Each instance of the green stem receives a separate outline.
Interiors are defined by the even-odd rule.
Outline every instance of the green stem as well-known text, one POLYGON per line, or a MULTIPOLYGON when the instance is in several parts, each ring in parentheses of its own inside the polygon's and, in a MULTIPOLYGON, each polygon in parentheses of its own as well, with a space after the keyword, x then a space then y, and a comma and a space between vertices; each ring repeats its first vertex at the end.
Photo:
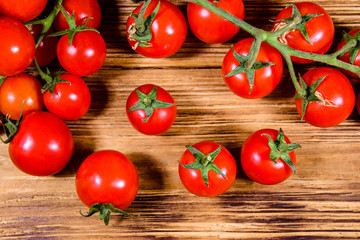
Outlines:
POLYGON ((357 41, 355 39, 351 39, 351 40, 347 42, 344 46, 335 52, 331 54, 334 58, 336 58, 340 56, 349 51, 349 50, 357 45, 357 41))
POLYGON ((36 68, 38 72, 42 78, 43 79, 48 83, 52 82, 52 80, 51 76, 50 76, 44 72, 42 71, 37 62, 35 58, 34 61, 33 61, 36 68))
POLYGON ((251 57, 251 59, 247 62, 245 64, 246 69, 250 70, 256 61, 257 56, 260 50, 261 45, 262 41, 261 37, 263 36, 261 35, 257 37, 256 37, 254 41, 255 41, 255 46, 253 54, 251 57))
POLYGON ((146 0, 140 10, 140 12, 138 18, 136 20, 136 28, 139 33, 141 33, 145 32, 146 29, 144 23, 144 15, 147 8, 151 0, 146 0))

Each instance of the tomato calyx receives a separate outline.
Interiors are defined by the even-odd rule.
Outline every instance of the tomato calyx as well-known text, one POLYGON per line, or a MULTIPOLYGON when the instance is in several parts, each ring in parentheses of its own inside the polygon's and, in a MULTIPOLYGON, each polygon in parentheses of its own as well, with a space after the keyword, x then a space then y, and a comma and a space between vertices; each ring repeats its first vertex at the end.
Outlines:
POLYGON ((188 164, 184 165, 180 163, 179 164, 183 167, 188 169, 199 170, 201 171, 202 178, 207 187, 209 187, 208 178, 208 172, 211 170, 219 174, 225 178, 227 180, 227 176, 222 172, 220 168, 213 163, 213 162, 220 152, 222 148, 221 146, 214 151, 206 155, 197 149, 191 146, 187 145, 186 147, 191 153, 195 158, 195 162, 188 164))
POLYGON ((350 63, 353 64, 356 58, 356 57, 360 50, 360 31, 359 31, 353 36, 352 37, 349 33, 345 32, 343 35, 344 41, 347 43, 351 41, 356 41, 356 45, 352 48, 349 50, 350 58, 350 63))
POLYGON ((138 46, 143 47, 151 47, 151 46, 150 42, 152 38, 151 25, 155 18, 159 10, 160 6, 160 0, 159 2, 154 10, 150 15, 145 18, 144 17, 145 12, 151 0, 147 0, 143 5, 140 10, 140 15, 133 13, 129 16, 135 18, 135 23, 134 23, 129 27, 128 31, 129 39, 137 42, 133 47, 134 51, 138 46))
POLYGON ((6 76, 0 76, 0 88, 6 78, 8 77, 6 76))
POLYGON ((2 115, 1 114, 0 123, 2 126, 7 137, 6 141, 5 139, 4 141, 0 136, 0 140, 5 144, 9 143, 14 137, 18 131, 23 116, 22 112, 25 100, 24 100, 22 104, 20 113, 19 118, 18 120, 12 120, 11 121, 10 116, 5 116, 5 117, 2 115), (4 122, 5 119, 5 124, 4 122))
POLYGON ((274 141, 270 135, 265 133, 261 135, 263 136, 267 136, 268 138, 268 146, 269 146, 271 150, 270 149, 269 159, 275 163, 276 165, 276 160, 280 158, 293 170, 293 171, 295 175, 296 171, 295 166, 290 157, 289 153, 296 149, 302 147, 298 144, 294 143, 286 143, 285 138, 285 136, 283 131, 280 127, 280 129, 278 133, 277 139, 274 141))
POLYGON ((113 211, 115 213, 119 213, 125 216, 133 218, 137 218, 134 216, 129 214, 122 210, 115 207, 114 206, 113 204, 109 203, 102 204, 98 203, 94 203, 96 204, 91 205, 87 214, 82 214, 80 210, 80 214, 84 217, 89 217, 98 212, 100 213, 98 217, 99 217, 100 220, 104 220, 105 225, 109 225, 110 215, 113 211))
POLYGON ((255 73, 256 70, 270 66, 275 65, 274 63, 270 62, 264 62, 256 61, 256 57, 259 50, 260 49, 261 41, 254 39, 254 40, 248 53, 246 56, 238 53, 237 53, 232 45, 231 49, 232 48, 233 55, 235 58, 239 63, 240 64, 224 77, 229 77, 233 76, 237 74, 245 73, 247 77, 250 87, 249 95, 251 93, 254 85, 255 73))
POLYGON ((144 110, 146 114, 146 118, 141 120, 144 122, 148 122, 154 111, 154 109, 157 109, 170 107, 174 105, 173 103, 164 102, 156 99, 157 97, 157 88, 155 85, 154 88, 151 90, 149 94, 146 94, 142 92, 136 88, 135 90, 137 94, 139 101, 134 105, 127 110, 129 111, 144 110))

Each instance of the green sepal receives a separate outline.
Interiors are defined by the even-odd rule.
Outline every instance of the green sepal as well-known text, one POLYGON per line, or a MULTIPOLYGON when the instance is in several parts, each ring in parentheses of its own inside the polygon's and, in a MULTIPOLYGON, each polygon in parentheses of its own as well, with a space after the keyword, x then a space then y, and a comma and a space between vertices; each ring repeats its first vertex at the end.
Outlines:
POLYGON ((206 186, 209 187, 208 178, 208 173, 210 170, 215 172, 227 179, 227 176, 222 172, 220 168, 213 163, 213 162, 218 155, 221 151, 222 147, 220 146, 214 151, 206 155, 197 149, 191 146, 187 145, 186 147, 191 153, 194 156, 195 160, 194 162, 190 164, 184 165, 180 163, 181 166, 188 169, 199 170, 201 171, 202 178, 206 186))
POLYGON ((349 51, 350 59, 350 63, 353 64, 360 50, 360 31, 359 31, 353 36, 352 36, 346 32, 343 33, 343 36, 344 40, 346 43, 353 39, 357 40, 356 41, 356 46, 350 49, 349 51))
POLYGON ((49 76, 49 77, 45 78, 46 82, 42 88, 41 87, 41 92, 42 94, 49 90, 50 94, 54 96, 54 94, 53 92, 56 84, 61 83, 69 83, 69 81, 59 78, 62 73, 62 71, 60 70, 56 73, 54 77, 50 77, 50 72, 48 68, 47 67, 47 71, 46 75, 49 76))
POLYGON ((21 108, 19 118, 18 120, 12 120, 11 121, 10 116, 5 116, 5 120, 6 122, 4 124, 4 119, 1 119, 1 124, 7 137, 6 141, 5 139, 4 141, 0 136, 0 140, 5 144, 9 143, 14 137, 18 131, 21 122, 23 117, 23 108, 25 101, 26 100, 23 100, 21 108))
POLYGON ((251 60, 254 54, 255 48, 255 44, 256 40, 255 38, 248 53, 246 56, 240 54, 236 52, 233 46, 231 47, 232 49, 233 55, 235 58, 239 63, 240 64, 229 73, 224 76, 226 77, 235 76, 233 75, 245 73, 247 77, 250 87, 249 95, 251 93, 254 85, 255 73, 256 70, 270 66, 275 65, 274 63, 270 62, 265 62, 255 61, 253 65, 249 68, 247 67, 247 63, 251 60))
POLYGON ((94 203, 96 204, 91 205, 87 214, 82 214, 80 210, 80 214, 84 217, 89 217, 98 212, 99 212, 99 218, 100 220, 104 220, 105 225, 109 225, 110 215, 113 211, 115 213, 119 213, 125 216, 133 218, 137 218, 134 216, 129 214, 122 210, 115 207, 114 206, 113 204, 109 203, 102 204, 98 203, 94 203))
POLYGON ((8 76, 0 76, 0 87, 1 87, 3 83, 7 77, 8 76))
POLYGON ((146 95, 146 94, 137 89, 135 89, 136 92, 139 100, 136 104, 129 108, 128 111, 144 110, 146 115, 146 118, 141 121, 146 122, 148 122, 154 111, 154 109, 157 109, 170 107, 174 105, 173 103, 164 102, 156 99, 157 95, 157 88, 155 85, 154 87, 150 92, 150 93, 146 95))
POLYGON ((293 143, 286 143, 285 138, 285 136, 281 127, 278 133, 277 139, 274 141, 269 134, 261 134, 268 137, 268 146, 269 146, 271 150, 270 149, 269 159, 274 162, 275 165, 278 158, 282 159, 293 171, 295 175, 296 171, 294 163, 293 163, 289 154, 291 152, 298 148, 302 148, 299 144, 293 143))

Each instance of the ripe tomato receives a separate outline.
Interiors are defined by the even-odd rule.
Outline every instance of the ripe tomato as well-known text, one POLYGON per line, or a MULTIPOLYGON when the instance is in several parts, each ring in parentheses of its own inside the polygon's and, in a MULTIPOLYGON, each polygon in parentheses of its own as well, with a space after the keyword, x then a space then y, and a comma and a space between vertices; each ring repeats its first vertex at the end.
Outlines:
MULTIPOLYGON (((152 33, 151 40, 146 43, 149 46, 145 47, 141 46, 138 40, 134 40, 135 22, 134 16, 130 16, 127 21, 127 38, 130 45, 136 52, 144 56, 154 58, 161 58, 170 56, 177 52, 181 47, 185 41, 187 33, 187 27, 186 20, 179 8, 172 3, 166 0, 155 0, 150 2, 145 12, 144 17, 148 17, 155 9, 160 1, 160 6, 158 12, 153 20, 150 28, 152 33)), ((135 9, 132 14, 139 14, 140 10, 143 5, 141 5, 135 9)))
POLYGON ((283 71, 283 64, 281 55, 276 49, 266 43, 262 42, 256 61, 263 63, 273 63, 273 65, 256 69, 252 69, 253 81, 253 87, 250 92, 251 86, 248 76, 249 73, 244 72, 227 77, 227 75, 237 68, 242 67, 245 69, 244 64, 250 60, 251 56, 248 56, 254 40, 253 38, 248 38, 240 41, 233 46, 236 53, 247 57, 243 63, 239 63, 238 59, 235 58, 233 49, 230 49, 224 58, 222 65, 222 74, 225 82, 231 91, 241 97, 250 99, 261 98, 271 93, 277 86, 281 79, 283 71))
MULTIPOLYGON (((83 1, 75 0, 64 0, 62 5, 66 11, 70 16, 74 13, 75 21, 77 26, 84 24, 86 19, 89 18, 86 25, 87 27, 96 29, 99 27, 101 19, 101 10, 97 0, 81 0, 83 1)), ((60 11, 53 23, 56 31, 61 31, 65 30, 69 28, 69 26, 64 15, 60 11)))
MULTIPOLYGON (((310 21, 308 21, 301 24, 306 26, 306 31, 308 34, 308 39, 307 41, 302 32, 298 29, 294 29, 285 33, 284 35, 280 37, 280 41, 285 44, 295 49, 308 52, 319 54, 325 54, 329 49, 332 44, 334 37, 335 32, 333 23, 329 14, 323 8, 318 5, 314 3, 308 2, 301 2, 293 4, 297 7, 303 17, 304 16, 310 14, 322 14, 318 16, 315 15, 310 21)), ((291 5, 281 11, 276 18, 276 20, 274 23, 273 30, 283 27, 285 22, 279 20, 287 19, 292 17, 293 6, 291 5)), ((307 63, 311 62, 310 60, 300 59, 302 58, 293 57, 292 60, 297 63, 307 63)))
POLYGON ((297 144, 291 144, 287 136, 283 134, 282 130, 279 131, 271 129, 261 129, 251 134, 244 142, 241 151, 241 166, 246 175, 252 180, 261 184, 270 185, 277 184, 287 179, 294 171, 296 163, 296 156, 293 150, 301 146, 297 144), (274 145, 269 145, 269 137, 271 138, 274 145))
POLYGON ((87 76, 92 74, 98 71, 102 66, 105 60, 106 56, 106 45, 104 40, 100 34, 94 31, 89 30, 85 31, 77 32, 74 37, 71 46, 69 43, 68 36, 67 34, 61 37, 58 43, 57 48, 57 56, 60 63, 63 68, 70 73, 79 76, 87 76))
POLYGON ((144 134, 151 135, 155 135, 160 134, 164 132, 170 128, 176 119, 177 109, 176 103, 172 97, 167 91, 160 87, 152 84, 147 84, 140 86, 129 95, 126 105, 127 115, 130 122, 135 129, 144 134))
MULTIPOLYGON (((194 3, 188 3, 187 8, 187 17, 190 29, 195 36, 200 40, 206 43, 222 43, 228 41, 236 35, 240 28, 235 25, 227 20, 194 3)), ((216 5, 220 8, 224 10, 238 18, 243 20, 245 13, 244 5, 242 0, 221 0, 216 2, 213 0, 207 0, 216 5)))
MULTIPOLYGON (((310 101, 306 108, 306 111, 303 119, 310 124, 319 127, 330 127, 335 126, 341 123, 349 117, 353 110, 355 105, 355 94, 352 85, 346 76, 337 70, 327 67, 321 67, 312 69, 304 74, 302 77, 308 87, 321 78, 324 78, 313 94, 320 100, 318 101, 310 101)), ((303 99, 296 99, 295 101, 297 110, 300 116, 302 116, 303 103, 303 99)))
POLYGON ((182 154, 179 164, 179 175, 183 184, 188 191, 196 195, 206 197, 214 197, 222 194, 229 189, 235 180, 237 170, 236 161, 229 151, 224 147, 217 143, 209 141, 205 141, 194 144, 192 147, 187 146, 188 149, 182 154))
POLYGON ((7 77, 4 81, 0 89, 0 110, 4 115, 8 115, 12 120, 18 120, 19 118, 23 102, 24 103, 22 111, 24 117, 25 116, 34 111, 39 111, 43 109, 43 101, 41 91, 42 87, 40 83, 36 78, 31 75, 27 73, 23 73, 13 76, 7 77))
MULTIPOLYGON (((339 57, 339 59, 345 62, 350 63, 350 52, 352 56, 351 58, 351 62, 353 65, 360 66, 360 56, 359 47, 357 47, 355 48, 349 52, 347 52, 343 55, 339 57)), ((348 34, 348 36, 350 36, 354 37, 360 31, 360 28, 359 28, 351 30, 348 34)), ((356 74, 346 70, 344 70, 344 73, 348 75, 349 77, 358 78, 358 77, 356 74)), ((342 39, 337 46, 337 49, 335 50, 338 50, 343 47, 346 43, 345 39, 342 39)))
POLYGON ((40 15, 45 8, 46 4, 47 4, 47 0, 30 0, 32 1, 26 0, 3 0, 1 1, 0 2, 0 15, 2 16, 6 16, 11 17, 17 19, 22 22, 26 22, 31 20, 35 18, 40 15))
MULTIPOLYGON (((129 206, 134 200, 137 194, 139 182, 137 170, 131 160, 121 153, 113 150, 103 150, 94 153, 87 157, 82 163, 78 170, 76 177, 76 189, 78 197, 84 204, 90 208, 89 216, 93 206, 97 208, 100 203, 102 208, 106 208, 108 204, 112 204, 113 207, 123 210, 129 206)), ((107 224, 109 216, 104 216, 103 215, 106 224, 107 224)), ((106 213, 109 215, 110 212, 106 213)))
POLYGON ((1 34, 0 43, 0 60, 0 76, 10 76, 18 74, 22 72, 28 68, 32 62, 34 58, 35 54, 35 42, 31 34, 27 28, 19 21, 15 19, 8 17, 0 17, 0 30, 1 34))
POLYGON ((91 96, 90 91, 87 85, 84 80, 77 76, 65 73, 65 74, 60 75, 60 79, 68 81, 63 83, 56 83, 54 90, 52 95, 48 89, 43 95, 43 98, 45 106, 49 112, 51 112, 59 117, 64 120, 76 120, 82 117, 87 113, 91 103, 91 96))
POLYGON ((72 156, 74 148, 74 143, 71 131, 63 121, 55 115, 48 112, 40 111, 35 111, 24 117, 17 132, 9 145, 9 155, 14 164, 22 171, 28 174, 38 176, 46 176, 55 174, 64 168, 72 156))

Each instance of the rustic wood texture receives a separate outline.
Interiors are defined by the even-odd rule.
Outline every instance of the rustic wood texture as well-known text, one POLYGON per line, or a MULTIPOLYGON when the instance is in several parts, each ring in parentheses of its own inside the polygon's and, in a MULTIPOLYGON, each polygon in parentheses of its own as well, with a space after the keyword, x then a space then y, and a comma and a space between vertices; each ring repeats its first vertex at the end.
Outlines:
MULTIPOLYGON (((222 59, 232 44, 249 35, 241 31, 230 41, 224 44, 205 44, 196 39, 190 31, 182 49, 173 56, 165 59, 153 59, 145 58, 133 52, 126 41, 125 28, 127 17, 137 5, 129 0, 99 0, 103 15, 100 30, 107 43, 108 53, 105 64, 99 72, 84 79, 89 86, 93 97, 90 112, 80 120, 67 122, 73 134, 76 146, 74 156, 66 168, 55 176, 45 177, 33 177, 20 172, 12 163, 8 155, 7 145, 0 145, 0 239, 145 239, 149 238, 178 239, 354 239, 360 237, 360 118, 355 109, 349 119, 340 125, 329 129, 316 128, 299 119, 292 97, 294 90, 286 69, 281 82, 272 94, 260 100, 248 100, 237 97, 227 88, 221 76, 222 59), (218 142, 230 150, 238 162, 242 144, 248 135, 260 128, 282 128, 291 140, 303 146, 297 151, 297 173, 281 184, 270 186, 260 185, 249 180, 242 171, 239 164, 237 178, 230 190, 221 196, 213 198, 203 198, 192 195, 183 187, 178 176, 178 161, 185 150, 185 145, 207 140, 218 142), (104 149, 113 149, 123 152, 133 161, 139 173, 140 183, 138 195, 127 211, 139 218, 131 219, 113 215, 107 227, 96 217, 86 218, 80 217, 79 210, 87 211, 75 193, 75 174, 81 162, 91 153, 104 149), (139 133, 129 124, 125 111, 126 100, 132 89, 146 83, 152 83, 163 87, 172 94, 178 105, 178 114, 174 125, 165 133, 159 136, 147 136, 139 133)), ((360 26, 360 3, 356 0, 320 0, 316 2, 328 11, 336 25, 336 36, 333 48, 340 39, 341 32, 360 26)), ((271 22, 283 7, 296 1, 268 0, 245 0, 246 13, 245 20, 253 25, 270 30, 271 22)), ((317 64, 295 67, 301 73, 317 64)), ((359 91, 359 79, 351 79, 357 94, 359 91)), ((186 3, 178 0, 174 1, 185 13, 186 3)))

